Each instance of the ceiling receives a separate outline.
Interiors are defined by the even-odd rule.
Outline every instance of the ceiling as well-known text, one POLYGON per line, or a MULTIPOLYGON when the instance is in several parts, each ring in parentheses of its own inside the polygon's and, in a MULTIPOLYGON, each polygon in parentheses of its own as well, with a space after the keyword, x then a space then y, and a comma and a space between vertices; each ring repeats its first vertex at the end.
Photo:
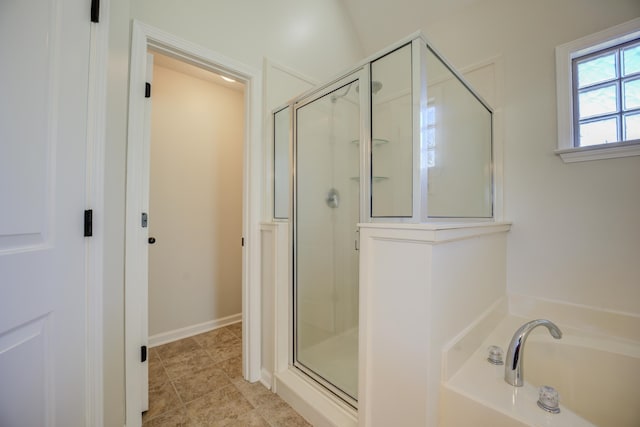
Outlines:
POLYGON ((461 9, 483 0, 345 0, 341 0, 355 28, 366 55, 370 55, 390 44, 419 30, 424 30, 430 23, 434 23, 453 15, 461 9))
POLYGON ((179 60, 160 53, 156 51, 152 51, 154 59, 154 65, 166 68, 197 78, 235 90, 240 92, 244 91, 244 84, 239 82, 229 82, 223 79, 221 74, 216 73, 179 60))

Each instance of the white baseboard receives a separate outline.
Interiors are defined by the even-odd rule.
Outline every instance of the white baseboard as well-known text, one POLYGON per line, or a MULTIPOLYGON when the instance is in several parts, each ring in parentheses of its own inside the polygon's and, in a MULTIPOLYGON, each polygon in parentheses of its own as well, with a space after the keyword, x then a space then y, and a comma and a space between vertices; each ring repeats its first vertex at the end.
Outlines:
POLYGON ((148 341, 148 347, 150 348, 189 337, 206 332, 232 324, 237 323, 242 321, 242 313, 237 314, 182 328, 149 336, 148 341))

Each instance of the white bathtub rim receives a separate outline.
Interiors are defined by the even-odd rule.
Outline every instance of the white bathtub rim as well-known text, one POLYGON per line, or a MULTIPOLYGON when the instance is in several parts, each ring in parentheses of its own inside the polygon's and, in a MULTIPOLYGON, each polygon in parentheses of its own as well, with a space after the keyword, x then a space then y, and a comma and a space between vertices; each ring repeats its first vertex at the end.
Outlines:
MULTIPOLYGON (((449 381, 443 385, 452 391, 461 395, 503 415, 525 424, 535 427, 597 427, 596 425, 581 417, 562 404, 560 404, 561 413, 557 414, 550 414, 545 412, 536 405, 538 389, 527 382, 526 381, 524 386, 519 388, 518 392, 525 395, 528 401, 533 403, 528 407, 521 405, 514 405, 507 409, 505 406, 497 404, 489 399, 482 398, 476 394, 454 384, 455 381, 449 381)), ((505 383, 504 387, 512 387, 505 383)))
MULTIPOLYGON (((478 348, 483 346, 486 338, 494 335, 495 330, 506 322, 512 322, 512 334, 522 323, 539 318, 549 319, 558 325, 566 335, 560 342, 564 345, 574 344, 582 347, 615 353, 631 357, 640 358, 640 316, 632 314, 551 300, 540 299, 519 294, 508 294, 495 302, 473 322, 442 347, 442 355, 441 378, 445 381, 449 379, 456 373, 478 348)), ((501 345, 505 350, 512 335, 505 335, 505 338, 491 343, 493 345, 501 345)), ((535 341, 541 332, 537 331, 531 335, 530 340, 535 341)))
POLYGON ((558 427, 594 427, 595 425, 575 413, 561 403, 560 406, 561 410, 560 414, 548 414, 537 406, 538 388, 525 381, 524 387, 513 387, 506 383, 503 378, 504 366, 493 366, 487 363, 484 349, 479 349, 472 357, 450 380, 443 384, 448 389, 476 402, 501 414, 531 426, 558 427), (495 399, 491 399, 492 395, 495 399))
MULTIPOLYGON (((561 402, 561 413, 557 415, 547 414, 536 406, 538 388, 525 380, 525 385, 517 390, 503 380, 504 366, 492 366, 486 361, 488 345, 500 345, 505 352, 514 331, 522 324, 534 319, 507 314, 500 322, 485 338, 473 354, 448 380, 443 382, 444 387, 503 415, 532 426, 593 426, 593 424, 575 413, 561 402)), ((640 343, 627 339, 604 334, 600 331, 586 330, 565 325, 558 322, 557 324, 563 332, 563 337, 559 340, 553 339, 545 328, 537 328, 528 336, 527 345, 538 344, 547 346, 572 346, 615 354, 640 359, 640 343)), ((555 321, 549 316, 550 320, 555 321)))
POLYGON ((538 334, 530 336, 527 342, 532 343, 544 343, 549 345, 568 346, 573 346, 610 353, 640 359, 640 344, 622 338, 607 336, 564 326, 558 325, 563 333, 562 339, 550 341, 543 335, 538 334))
POLYGON ((442 356, 441 377, 443 381, 450 379, 472 356, 478 349, 484 345, 485 340, 503 321, 508 314, 507 300, 506 297, 502 297, 497 300, 464 329, 447 343, 443 347, 442 356))
POLYGON ((626 312, 574 303, 529 296, 522 294, 509 293, 507 296, 508 300, 508 310, 510 315, 521 317, 528 319, 545 318, 555 322, 559 325, 591 333, 595 336, 614 337, 640 344, 640 314, 626 312))

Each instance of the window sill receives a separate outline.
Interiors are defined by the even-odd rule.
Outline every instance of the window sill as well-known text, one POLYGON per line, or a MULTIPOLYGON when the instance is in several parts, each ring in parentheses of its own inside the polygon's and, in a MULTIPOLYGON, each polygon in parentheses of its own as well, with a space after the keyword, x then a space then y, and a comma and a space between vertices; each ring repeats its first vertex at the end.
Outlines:
POLYGON ((633 140, 631 141, 605 144, 583 147, 559 149, 554 152, 561 157, 564 163, 569 163, 616 158, 625 157, 640 156, 640 140, 633 140))

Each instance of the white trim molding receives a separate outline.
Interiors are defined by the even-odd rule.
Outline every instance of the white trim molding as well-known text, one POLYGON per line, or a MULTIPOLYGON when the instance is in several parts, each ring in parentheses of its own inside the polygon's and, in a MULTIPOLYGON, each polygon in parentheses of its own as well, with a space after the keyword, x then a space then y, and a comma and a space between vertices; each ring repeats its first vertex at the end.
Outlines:
POLYGON ((640 140, 628 141, 611 144, 601 144, 597 145, 556 150, 555 153, 559 155, 565 163, 569 163, 596 160, 634 156, 640 155, 640 140))
POLYGON ((573 91, 572 60, 576 58, 632 40, 640 36, 640 17, 599 32, 556 47, 556 84, 557 106, 557 126, 558 138, 556 154, 560 156, 565 163, 614 158, 640 155, 640 146, 639 141, 631 141, 602 144, 586 147, 574 147, 573 100, 573 91))
POLYGON ((93 209, 93 238, 86 240, 86 282, 87 286, 86 343, 86 406, 85 419, 86 425, 100 427, 104 426, 104 347, 103 296, 104 280, 103 276, 104 232, 104 182, 107 96, 107 65, 109 53, 109 22, 110 0, 103 0, 100 23, 92 23, 90 31, 90 45, 87 129, 86 175, 86 192, 85 197, 86 209, 93 209))
POLYGON ((151 348, 168 343, 186 338, 237 323, 242 321, 242 313, 238 313, 233 315, 181 328, 149 336, 148 343, 148 347, 151 348))

